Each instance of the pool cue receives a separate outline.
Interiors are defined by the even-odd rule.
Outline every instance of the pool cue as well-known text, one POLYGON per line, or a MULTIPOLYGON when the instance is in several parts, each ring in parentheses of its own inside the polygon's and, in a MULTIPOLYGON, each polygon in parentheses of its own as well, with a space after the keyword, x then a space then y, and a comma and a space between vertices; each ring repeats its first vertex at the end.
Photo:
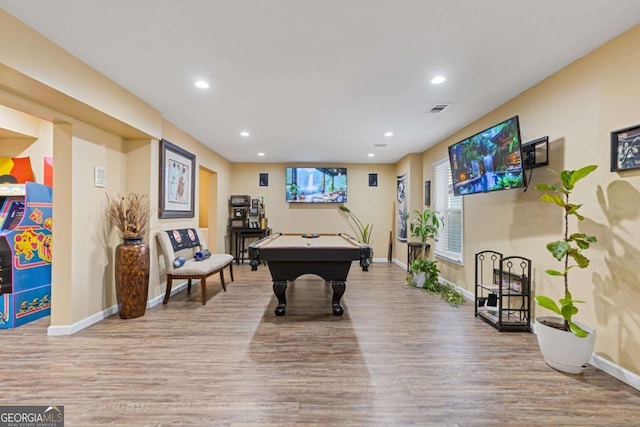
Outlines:
POLYGON ((390 264, 392 261, 393 241, 393 226, 395 211, 395 203, 394 201, 392 208, 392 214, 391 219, 392 217, 391 226, 391 230, 389 234, 388 251, 388 257, 387 259, 390 264))

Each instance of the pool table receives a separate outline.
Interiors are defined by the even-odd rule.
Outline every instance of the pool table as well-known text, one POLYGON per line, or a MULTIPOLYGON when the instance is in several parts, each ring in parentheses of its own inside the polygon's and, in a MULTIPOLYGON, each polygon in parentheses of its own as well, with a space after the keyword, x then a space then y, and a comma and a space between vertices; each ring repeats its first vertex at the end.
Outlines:
POLYGON ((355 239, 345 234, 291 234, 277 233, 251 244, 248 248, 251 268, 254 272, 262 262, 266 262, 272 276, 274 292, 278 300, 278 305, 274 312, 278 317, 286 314, 286 297, 287 281, 292 281, 304 274, 316 274, 326 281, 330 281, 333 289, 332 307, 334 315, 342 315, 344 311, 340 303, 342 297, 345 291, 345 284, 352 262, 357 260, 364 271, 368 271, 369 259, 373 253, 370 246, 359 242, 355 239))

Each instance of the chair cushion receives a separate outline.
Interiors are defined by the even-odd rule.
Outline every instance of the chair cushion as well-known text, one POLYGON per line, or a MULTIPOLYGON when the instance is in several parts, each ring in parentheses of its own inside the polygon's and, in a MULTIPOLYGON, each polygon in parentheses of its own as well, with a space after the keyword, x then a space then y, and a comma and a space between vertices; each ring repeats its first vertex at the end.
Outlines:
POLYGON ((201 275, 210 273, 210 272, 218 270, 232 262, 234 256, 227 254, 212 254, 210 257, 201 261, 187 260, 183 266, 177 269, 172 272, 173 275, 201 275))

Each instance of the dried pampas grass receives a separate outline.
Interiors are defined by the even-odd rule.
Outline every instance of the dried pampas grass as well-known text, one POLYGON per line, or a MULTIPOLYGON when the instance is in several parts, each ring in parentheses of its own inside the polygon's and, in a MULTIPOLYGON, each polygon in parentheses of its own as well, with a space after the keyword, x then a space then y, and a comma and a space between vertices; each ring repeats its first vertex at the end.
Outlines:
POLYGON ((119 195, 115 198, 112 198, 107 195, 107 204, 106 215, 111 225, 116 227, 123 238, 142 238, 145 233, 150 211, 148 196, 134 193, 130 193, 126 198, 119 195))

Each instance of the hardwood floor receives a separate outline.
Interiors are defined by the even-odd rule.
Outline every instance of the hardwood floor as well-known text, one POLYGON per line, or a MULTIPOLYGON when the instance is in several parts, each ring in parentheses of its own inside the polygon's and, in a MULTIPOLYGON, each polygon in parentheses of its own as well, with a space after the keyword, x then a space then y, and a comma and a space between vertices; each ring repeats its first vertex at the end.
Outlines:
POLYGON ((213 279, 207 290, 207 305, 201 305, 199 288, 172 296, 168 305, 157 305, 139 319, 121 320, 117 314, 73 336, 46 337, 48 318, 14 329, 0 330, 2 362, 0 374, 0 405, 64 405, 66 426, 219 426, 271 425, 276 426, 321 425, 385 426, 410 425, 467 426, 481 425, 558 426, 640 426, 640 392, 590 366, 582 376, 565 375, 548 367, 542 359, 533 333, 500 333, 473 315, 473 303, 454 309, 438 298, 404 284, 405 270, 392 264, 374 263, 368 273, 352 265, 343 299, 344 316, 331 314, 331 287, 315 276, 304 276, 289 286, 287 315, 277 318, 273 312, 276 304, 267 267, 251 273, 248 265, 234 266, 235 282, 228 284, 228 292, 222 292, 218 280, 213 279))

